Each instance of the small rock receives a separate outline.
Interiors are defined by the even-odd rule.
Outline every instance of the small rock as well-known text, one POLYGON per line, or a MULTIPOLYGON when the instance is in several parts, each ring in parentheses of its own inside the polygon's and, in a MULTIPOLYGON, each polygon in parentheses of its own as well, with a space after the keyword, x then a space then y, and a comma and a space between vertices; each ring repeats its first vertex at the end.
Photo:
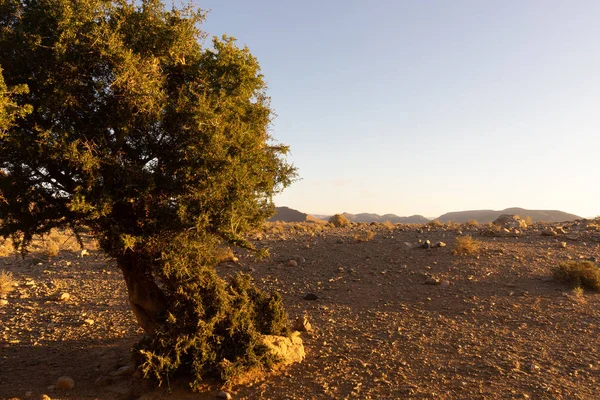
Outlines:
POLYGON ((560 227, 556 227, 555 230, 557 234, 563 234, 563 235, 567 233, 564 229, 565 228, 558 226, 560 227))
POLYGON ((44 394, 43 393, 40 397, 40 400, 52 400, 48 395, 44 394))
POLYGON ((92 319, 88 319, 90 318, 84 320, 85 325, 86 324, 88 325, 92 325, 96 322, 92 319))
POLYGON ((108 386, 112 384, 113 383, 113 379, 111 377, 107 376, 102 376, 98 378, 97 378, 95 382, 95 385, 101 387, 108 386))
POLYGON ((578 235, 574 234, 568 234, 567 236, 566 234, 566 239, 573 241, 579 240, 578 239, 578 235))
POLYGON ((319 299, 319 298, 316 294, 312 293, 308 293, 302 298, 305 300, 313 301, 319 299))
POLYGON ((440 282, 440 286, 443 288, 448 288, 450 285, 450 281, 448 280, 443 280, 440 282))
POLYGON ((70 298, 70 294, 66 292, 60 292, 55 294, 50 297, 50 300, 64 302, 68 301, 70 298))
POLYGON ((307 316, 302 316, 304 317, 299 317, 295 320, 293 328, 298 331, 305 332, 311 331, 312 327, 307 316))
POLYGON ((556 236, 558 235, 556 231, 550 228, 542 231, 542 236, 556 236))
POLYGON ((135 372, 136 368, 133 364, 131 364, 124 366, 120 367, 117 371, 114 372, 110 375, 117 376, 127 376, 131 375, 135 372))
POLYGON ((438 285, 440 284, 440 280, 436 278, 432 277, 428 277, 424 283, 424 284, 429 285, 438 285))
POLYGON ((431 244, 430 240, 425 240, 421 246, 421 248, 425 249, 429 249, 431 248, 431 244))
POLYGON ((567 246, 567 242, 561 242, 560 245, 561 248, 566 248, 567 246))
POLYGON ((8 304, 8 301, 4 299, 0 299, 0 306, 4 306, 8 304))
POLYGON ((442 242, 443 241, 439 241, 433 246, 436 247, 445 247, 447 246, 446 243, 442 242))
POLYGON ((37 285, 34 283, 36 282, 32 280, 28 280, 25 282, 25 286, 35 287, 33 286, 37 285))
POLYGON ((292 259, 293 260, 289 260, 288 265, 292 266, 293 267, 299 266, 298 265, 297 261, 296 261, 292 259))
POLYGON ((88 253, 87 249, 83 249, 80 254, 81 256, 82 257, 87 256, 89 255, 89 251, 88 253))
POLYGON ((415 247, 414 244, 413 244, 409 242, 406 242, 404 243, 407 248, 411 249, 415 247))
POLYGON ((56 389, 64 390, 68 390, 73 389, 73 388, 75 384, 74 380, 70 377, 66 376, 59 377, 56 383, 55 386, 56 389))
POLYGON ((303 263, 307 260, 303 257, 298 255, 293 255, 291 258, 291 260, 293 260, 297 262, 298 264, 303 263))
POLYGON ((216 397, 219 399, 223 399, 228 400, 232 399, 232 397, 230 393, 223 391, 219 391, 216 397))

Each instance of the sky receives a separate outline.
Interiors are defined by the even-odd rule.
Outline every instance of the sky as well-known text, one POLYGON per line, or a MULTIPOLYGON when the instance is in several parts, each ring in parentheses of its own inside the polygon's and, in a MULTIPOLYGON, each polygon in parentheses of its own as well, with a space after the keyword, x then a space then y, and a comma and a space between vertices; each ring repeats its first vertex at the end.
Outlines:
POLYGON ((587 217, 600 215, 600 28, 600 2, 596 0, 557 1, 553 0, 503 1, 305 0, 193 0, 200 7, 211 11, 201 28, 213 36, 225 34, 236 37, 240 46, 247 46, 260 63, 276 115, 271 132, 276 140, 291 147, 290 161, 297 167, 300 179, 274 199, 276 204, 315 214, 356 213, 363 212, 434 217, 450 211, 520 207, 532 209, 556 209, 587 217))

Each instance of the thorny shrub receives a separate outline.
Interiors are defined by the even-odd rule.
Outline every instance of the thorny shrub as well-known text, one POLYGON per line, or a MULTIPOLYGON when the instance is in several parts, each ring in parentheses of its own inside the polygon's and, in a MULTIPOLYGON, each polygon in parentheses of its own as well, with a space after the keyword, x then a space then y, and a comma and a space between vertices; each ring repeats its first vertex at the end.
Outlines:
POLYGON ((569 283, 575 287, 580 286, 597 292, 600 291, 600 268, 590 261, 584 260, 582 261, 571 261, 563 263, 553 269, 553 275, 556 281, 569 283))

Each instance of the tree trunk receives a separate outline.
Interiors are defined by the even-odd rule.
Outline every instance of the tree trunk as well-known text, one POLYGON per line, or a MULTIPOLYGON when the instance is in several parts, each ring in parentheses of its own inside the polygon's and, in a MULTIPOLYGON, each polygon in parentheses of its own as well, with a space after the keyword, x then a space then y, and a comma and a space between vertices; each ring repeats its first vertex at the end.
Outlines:
POLYGON ((152 335, 156 330, 164 321, 167 308, 167 300, 163 292, 157 285, 150 273, 141 266, 137 265, 133 259, 123 257, 118 260, 118 264, 122 271, 125 279, 128 290, 130 304, 139 324, 147 334, 152 335))

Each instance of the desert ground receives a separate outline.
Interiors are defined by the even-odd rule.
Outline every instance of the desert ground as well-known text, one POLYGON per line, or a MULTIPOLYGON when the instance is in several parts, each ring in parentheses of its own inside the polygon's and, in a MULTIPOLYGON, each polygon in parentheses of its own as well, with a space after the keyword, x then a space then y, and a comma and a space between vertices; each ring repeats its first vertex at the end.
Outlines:
POLYGON ((570 260, 600 260, 600 228, 595 220, 582 220, 558 224, 533 224, 523 229, 491 229, 487 226, 430 223, 426 225, 356 224, 341 229, 316 223, 271 223, 249 237, 258 248, 270 248, 270 257, 259 262, 245 252, 234 250, 236 258, 217 266, 223 277, 241 271, 252 275, 259 286, 282 293, 291 319, 306 317, 312 328, 301 333, 306 353, 305 360, 251 382, 225 388, 209 383, 203 393, 191 394, 181 379, 170 383, 168 388, 156 388, 126 368, 131 362, 129 349, 142 335, 129 308, 124 282, 117 266, 88 240, 85 252, 61 239, 59 252, 49 251, 47 242, 39 241, 31 254, 23 258, 8 254, 0 257, 0 270, 11 272, 16 285, 0 307, 0 399, 215 399, 218 391, 224 389, 235 399, 596 399, 600 397, 600 295, 588 290, 582 291, 552 278, 552 268, 570 260), (480 243, 480 248, 468 255, 454 254, 457 238, 467 234, 480 243), (72 390, 60 390, 54 386, 60 376, 70 376, 76 384, 72 390))

